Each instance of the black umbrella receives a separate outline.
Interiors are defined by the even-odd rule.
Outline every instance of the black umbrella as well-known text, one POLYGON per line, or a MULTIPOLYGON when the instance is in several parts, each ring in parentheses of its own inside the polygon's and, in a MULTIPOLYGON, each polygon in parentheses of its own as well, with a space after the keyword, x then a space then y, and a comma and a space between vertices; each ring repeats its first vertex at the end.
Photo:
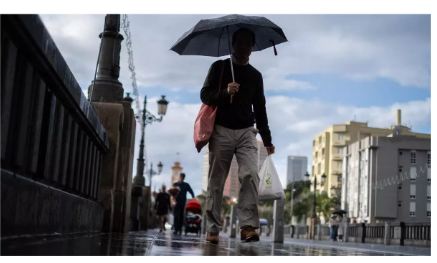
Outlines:
POLYGON ((255 35, 255 44, 252 51, 258 51, 287 41, 282 29, 265 17, 236 15, 228 15, 217 18, 200 20, 195 26, 181 36, 171 49, 181 55, 200 55, 218 57, 231 54, 230 39, 233 33, 242 27, 250 29, 255 35))
POLYGON ((345 214, 348 212, 344 210, 334 210, 336 211, 332 212, 332 214, 341 214, 339 215, 345 214))
MULTIPOLYGON (((234 32, 241 28, 246 28, 251 30, 255 36, 255 44, 251 51, 258 51, 274 46, 275 55, 277 55, 275 45, 288 41, 281 28, 266 18, 257 16, 228 15, 217 18, 200 20, 195 26, 181 36, 171 49, 181 55, 198 55, 218 57, 231 54, 231 37, 234 32)), ((230 62, 233 81, 235 81, 232 62, 232 58, 230 62)))

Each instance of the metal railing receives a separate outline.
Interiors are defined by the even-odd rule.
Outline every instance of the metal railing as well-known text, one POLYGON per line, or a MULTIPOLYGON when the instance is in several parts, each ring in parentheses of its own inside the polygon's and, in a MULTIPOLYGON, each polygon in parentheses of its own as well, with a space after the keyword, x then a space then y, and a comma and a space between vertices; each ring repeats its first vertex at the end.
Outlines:
POLYGON ((1 76, 1 118, 2 122, 1 153, 2 172, 16 176, 20 176, 93 200, 97 199, 100 181, 101 166, 103 155, 107 150, 109 144, 106 132, 93 108, 86 98, 58 49, 38 16, 34 15, 1 15, 2 34, 1 39, 1 76))
MULTIPOLYGON (((404 246, 405 245, 430 246, 431 238, 431 227, 430 223, 407 223, 401 222, 399 223, 385 224, 381 223, 375 224, 367 224, 363 223, 359 224, 347 224, 343 241, 348 242, 375 243, 383 243, 387 245, 391 244, 404 246)), ((287 231, 283 232, 287 235, 291 234, 291 238, 302 239, 308 239, 307 231, 308 227, 307 225, 297 225, 293 226, 287 226, 287 231)), ((316 226, 317 232, 316 239, 323 240, 330 239, 330 229, 328 225, 324 224, 316 226)))

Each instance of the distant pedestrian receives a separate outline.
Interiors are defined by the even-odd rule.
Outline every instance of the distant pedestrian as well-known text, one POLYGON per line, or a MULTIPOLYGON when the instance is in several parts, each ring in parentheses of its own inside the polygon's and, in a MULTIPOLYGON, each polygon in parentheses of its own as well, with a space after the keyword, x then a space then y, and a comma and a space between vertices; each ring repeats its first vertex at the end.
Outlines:
POLYGON ((176 200, 176 204, 173 211, 174 213, 174 234, 179 234, 179 236, 182 232, 182 228, 184 221, 184 216, 186 200, 187 200, 186 195, 188 191, 194 199, 195 195, 191 187, 188 183, 184 182, 185 177, 185 173, 181 173, 180 176, 180 180, 172 186, 178 187, 179 191, 175 198, 176 200))
POLYGON ((342 216, 340 216, 338 230, 338 239, 340 242, 344 242, 344 236, 346 229, 346 218, 342 216))
POLYGON ((332 216, 329 222, 330 232, 330 239, 333 241, 337 241, 337 236, 338 224, 336 216, 332 216))
POLYGON ((165 231, 165 224, 167 220, 167 216, 171 207, 170 199, 170 195, 166 192, 166 186, 162 184, 161 192, 159 192, 156 198, 155 205, 155 209, 157 214, 159 218, 160 228, 160 232, 165 231))

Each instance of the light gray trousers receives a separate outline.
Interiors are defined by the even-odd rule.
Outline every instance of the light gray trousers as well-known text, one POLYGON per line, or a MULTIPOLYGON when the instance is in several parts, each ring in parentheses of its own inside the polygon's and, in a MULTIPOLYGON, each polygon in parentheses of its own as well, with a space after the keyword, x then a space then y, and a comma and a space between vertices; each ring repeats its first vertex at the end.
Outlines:
POLYGON ((224 185, 229 172, 230 166, 234 153, 238 164, 238 176, 240 184, 237 212, 239 220, 240 227, 246 226, 259 227, 258 203, 258 191, 259 179, 257 166, 257 149, 256 136, 257 130, 253 127, 235 130, 229 129, 222 126, 216 125, 209 142, 209 166, 208 183, 206 201, 206 211, 208 222, 208 231, 212 233, 218 233, 221 229, 221 213, 224 185))

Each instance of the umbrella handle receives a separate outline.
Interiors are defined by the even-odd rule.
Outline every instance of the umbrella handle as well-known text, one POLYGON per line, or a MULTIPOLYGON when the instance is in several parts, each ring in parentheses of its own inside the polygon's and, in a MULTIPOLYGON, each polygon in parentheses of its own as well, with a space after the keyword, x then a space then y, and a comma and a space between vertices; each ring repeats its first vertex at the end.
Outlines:
MULTIPOLYGON (((229 31, 229 26, 226 26, 227 33, 228 37, 228 47, 230 55, 230 63, 231 69, 232 81, 235 82, 234 72, 233 67, 232 56, 231 47, 231 43, 229 31)), ((230 102, 231 105, 233 100, 233 95, 231 95, 230 102)))

